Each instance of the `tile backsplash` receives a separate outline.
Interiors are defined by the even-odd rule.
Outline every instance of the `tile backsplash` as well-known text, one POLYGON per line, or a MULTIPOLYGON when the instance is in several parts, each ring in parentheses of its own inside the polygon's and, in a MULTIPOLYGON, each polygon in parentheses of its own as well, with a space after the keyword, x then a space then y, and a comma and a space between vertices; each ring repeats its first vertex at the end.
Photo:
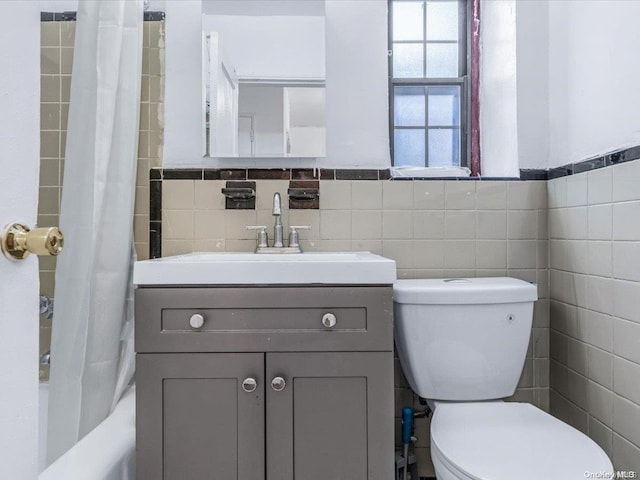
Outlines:
MULTIPOLYGON (((256 231, 246 231, 245 225, 267 225, 272 233, 273 218, 271 210, 273 194, 280 191, 284 198, 282 220, 284 225, 309 225, 312 229, 300 232, 302 249, 306 251, 366 250, 394 259, 397 263, 399 278, 427 278, 477 276, 511 276, 538 283, 540 300, 536 304, 533 332, 522 376, 513 400, 530 402, 548 410, 548 273, 547 190, 545 181, 462 181, 320 180, 320 210, 289 210, 286 198, 288 180, 256 180, 256 210, 225 210, 222 180, 166 180, 162 181, 162 256, 201 251, 252 251, 256 245, 256 231)), ((400 428, 400 413, 403 406, 412 405, 422 408, 407 383, 396 358, 395 391, 397 434, 400 428)), ((422 476, 433 476, 429 449, 428 420, 419 418, 416 451, 422 476)))
POLYGON ((550 257, 550 407, 551 413, 591 436, 611 457, 617 470, 640 470, 640 159, 575 175, 554 179, 548 182, 550 257))

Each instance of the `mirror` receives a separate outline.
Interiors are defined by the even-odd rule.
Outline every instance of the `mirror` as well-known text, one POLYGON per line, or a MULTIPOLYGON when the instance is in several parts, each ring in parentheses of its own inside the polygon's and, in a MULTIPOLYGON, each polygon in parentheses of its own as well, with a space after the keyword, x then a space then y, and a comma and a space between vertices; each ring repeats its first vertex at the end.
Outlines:
POLYGON ((326 120, 325 115, 325 11, 324 0, 202 0, 203 55, 203 95, 205 114, 204 139, 206 155, 213 157, 325 157, 326 120))

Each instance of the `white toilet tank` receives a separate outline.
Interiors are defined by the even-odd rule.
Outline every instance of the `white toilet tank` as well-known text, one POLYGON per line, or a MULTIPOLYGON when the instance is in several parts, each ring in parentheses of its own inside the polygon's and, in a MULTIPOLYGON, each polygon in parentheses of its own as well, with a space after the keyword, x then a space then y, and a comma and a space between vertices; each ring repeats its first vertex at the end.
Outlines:
POLYGON ((470 401, 506 398, 514 393, 523 368, 531 331, 534 303, 537 298, 537 287, 533 284, 513 278, 462 278, 458 279, 436 279, 398 280, 394 285, 395 340, 404 372, 413 390, 422 397, 437 400, 470 401))

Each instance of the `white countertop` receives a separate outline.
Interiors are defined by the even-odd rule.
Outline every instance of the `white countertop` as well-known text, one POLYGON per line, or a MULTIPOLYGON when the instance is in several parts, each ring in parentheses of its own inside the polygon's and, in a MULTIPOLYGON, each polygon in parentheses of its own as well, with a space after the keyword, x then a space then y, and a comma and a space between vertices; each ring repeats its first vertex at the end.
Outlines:
POLYGON ((137 285, 261 285, 342 284, 346 285, 367 284, 393 284, 396 279, 396 266, 395 261, 367 252, 312 252, 297 254, 264 254, 223 252, 225 253, 194 253, 135 262, 133 282, 137 285))

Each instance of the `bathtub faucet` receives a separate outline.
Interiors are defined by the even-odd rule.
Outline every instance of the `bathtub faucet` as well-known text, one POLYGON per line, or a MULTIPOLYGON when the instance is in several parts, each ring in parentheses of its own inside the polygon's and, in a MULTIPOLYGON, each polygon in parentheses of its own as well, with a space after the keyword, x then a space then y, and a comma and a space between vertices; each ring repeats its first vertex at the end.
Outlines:
POLYGON ((51 357, 51 355, 50 350, 41 355, 39 361, 40 365, 50 365, 51 357))
POLYGON ((53 315, 53 299, 45 295, 41 295, 39 301, 39 311, 41 315, 45 315, 47 319, 52 319, 53 315))

